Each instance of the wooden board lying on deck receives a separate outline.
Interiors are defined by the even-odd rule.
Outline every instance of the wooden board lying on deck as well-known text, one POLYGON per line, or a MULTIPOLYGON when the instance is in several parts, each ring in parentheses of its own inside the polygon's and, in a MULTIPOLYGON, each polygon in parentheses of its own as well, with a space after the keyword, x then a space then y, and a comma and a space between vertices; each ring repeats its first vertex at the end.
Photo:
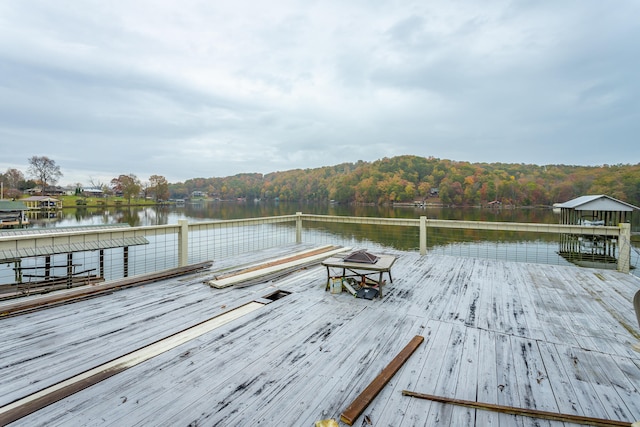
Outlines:
POLYGON ((382 389, 385 386, 424 340, 424 336, 416 335, 404 348, 382 371, 366 389, 347 407, 340 417, 341 420, 349 425, 353 425, 353 423, 361 414, 382 389))
POLYGON ((226 274, 209 281, 208 284, 213 287, 218 289, 228 287, 248 280, 266 276, 272 273, 288 269, 311 262, 318 261, 340 252, 344 252, 347 248, 333 246, 329 245, 316 249, 312 249, 300 252, 290 256, 270 261, 257 265, 243 269, 241 271, 230 274, 226 274))

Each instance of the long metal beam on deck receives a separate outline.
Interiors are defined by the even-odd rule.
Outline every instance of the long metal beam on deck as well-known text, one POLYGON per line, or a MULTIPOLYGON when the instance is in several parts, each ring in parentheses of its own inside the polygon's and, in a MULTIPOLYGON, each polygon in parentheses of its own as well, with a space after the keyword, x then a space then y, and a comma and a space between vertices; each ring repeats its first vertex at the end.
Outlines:
POLYGON ((434 395, 415 392, 407 390, 403 390, 402 395, 407 396, 430 400, 441 403, 447 404, 451 404, 478 409, 488 410, 507 414, 530 417, 534 418, 601 427, 635 427, 636 423, 632 423, 627 421, 611 420, 584 416, 572 414, 565 414, 526 408, 519 408, 508 406, 443 397, 434 395))

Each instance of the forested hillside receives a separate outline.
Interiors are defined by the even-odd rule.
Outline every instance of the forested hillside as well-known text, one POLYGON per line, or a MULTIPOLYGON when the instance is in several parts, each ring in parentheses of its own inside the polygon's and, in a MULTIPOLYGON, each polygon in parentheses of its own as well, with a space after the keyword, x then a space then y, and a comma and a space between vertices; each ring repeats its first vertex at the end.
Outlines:
POLYGON ((593 194, 605 194, 636 205, 640 204, 640 164, 591 166, 511 164, 497 163, 472 163, 414 156, 400 156, 369 162, 348 163, 312 169, 299 169, 265 174, 242 174, 221 178, 199 178, 171 185, 172 197, 187 197, 194 190, 202 191, 213 197, 225 200, 240 198, 278 199, 285 201, 328 201, 382 204, 386 203, 422 201, 462 206, 472 206, 484 204, 496 200, 504 204, 522 206, 548 205, 569 200, 580 195, 593 194))

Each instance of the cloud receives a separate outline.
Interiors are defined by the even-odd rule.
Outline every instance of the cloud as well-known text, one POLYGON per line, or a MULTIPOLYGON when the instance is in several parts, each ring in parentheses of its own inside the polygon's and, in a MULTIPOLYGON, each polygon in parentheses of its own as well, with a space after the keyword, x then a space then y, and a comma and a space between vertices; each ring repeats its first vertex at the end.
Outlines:
POLYGON ((164 175, 172 182, 193 178, 314 167, 407 154, 483 162, 598 164, 637 162, 635 140, 639 130, 638 40, 640 28, 635 22, 640 6, 632 0, 607 4, 595 1, 533 2, 472 1, 396 3, 381 0, 373 2, 310 2, 278 0, 270 3, 186 1, 89 2, 12 0, 0 4, 0 137, 7 148, 0 159, 0 170, 13 167, 26 171, 27 158, 46 154, 61 166, 64 182, 86 182, 91 175, 106 179, 131 172, 144 179, 153 174, 164 175))

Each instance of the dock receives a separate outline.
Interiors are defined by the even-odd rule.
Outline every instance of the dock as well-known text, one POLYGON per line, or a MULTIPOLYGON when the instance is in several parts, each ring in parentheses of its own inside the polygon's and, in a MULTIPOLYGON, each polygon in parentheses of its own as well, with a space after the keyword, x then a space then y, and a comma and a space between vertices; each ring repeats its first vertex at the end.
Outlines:
POLYGON ((568 426, 573 424, 456 405, 406 396, 404 390, 455 399, 629 423, 640 420, 640 353, 632 348, 640 342, 640 328, 631 300, 640 287, 639 278, 618 271, 433 255, 387 249, 381 254, 394 255, 393 282, 384 285, 383 299, 358 299, 345 292, 337 294, 326 291, 327 272, 320 262, 290 269, 261 283, 216 289, 207 284, 217 276, 314 249, 309 246, 294 244, 213 262, 208 269, 26 312, 12 311, 15 301, 0 301, 0 338, 3 344, 0 365, 0 425, 13 420, 6 415, 17 408, 24 410, 12 425, 45 426, 103 425, 280 426, 313 426, 317 421, 333 419, 341 425, 340 415, 416 335, 425 339, 352 424, 368 426, 568 426), (70 388, 67 382, 81 374, 98 381, 78 385, 70 394, 42 403, 47 390, 70 388))
POLYGON ((100 225, 98 226, 70 227, 47 229, 32 229, 4 230, 0 235, 21 237, 30 236, 41 236, 43 244, 25 248, 16 242, 10 242, 0 246, 0 264, 13 265, 15 279, 13 284, 0 284, 0 300, 42 293, 46 293, 64 288, 70 288, 87 284, 95 284, 105 280, 105 249, 123 248, 123 265, 124 277, 128 276, 129 264, 128 255, 129 247, 149 244, 148 240, 142 236, 113 239, 109 238, 98 239, 86 236, 78 239, 62 239, 65 243, 55 243, 55 235, 93 230, 122 230, 130 227, 126 225, 100 225), (74 262, 74 254, 91 251, 99 253, 98 259, 93 267, 74 262), (56 256, 61 258, 65 261, 53 262, 56 256))

